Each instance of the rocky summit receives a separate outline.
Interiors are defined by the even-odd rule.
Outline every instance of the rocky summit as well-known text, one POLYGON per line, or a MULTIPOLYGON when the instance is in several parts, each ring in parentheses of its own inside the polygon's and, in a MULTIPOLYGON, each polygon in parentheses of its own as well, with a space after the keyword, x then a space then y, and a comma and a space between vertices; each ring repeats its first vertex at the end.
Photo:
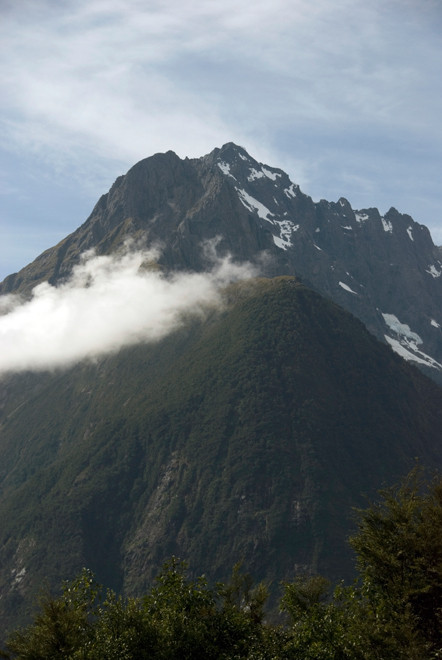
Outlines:
POLYGON ((218 255, 230 254, 234 259, 256 263, 264 276, 294 275, 358 317, 375 336, 438 382, 442 383, 442 260, 440 248, 434 245, 427 228, 393 208, 383 215, 375 208, 354 210, 346 199, 314 202, 280 169, 256 162, 242 147, 229 143, 199 159, 181 159, 171 151, 142 160, 116 180, 109 192, 101 197, 87 221, 76 231, 18 273, 6 278, 0 289, 4 293, 15 291, 29 292, 37 283, 46 280, 54 284, 67 277, 82 253, 93 248, 100 254, 107 254, 121 247, 128 238, 161 247, 160 265, 168 269, 205 270, 210 264, 214 244, 218 255))

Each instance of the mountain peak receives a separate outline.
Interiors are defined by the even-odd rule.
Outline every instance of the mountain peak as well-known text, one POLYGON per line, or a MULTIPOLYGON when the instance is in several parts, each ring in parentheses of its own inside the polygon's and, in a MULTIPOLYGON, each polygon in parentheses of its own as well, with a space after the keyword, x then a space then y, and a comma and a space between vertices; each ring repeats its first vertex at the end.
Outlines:
POLYGON ((244 148, 232 142, 228 142, 221 147, 216 148, 206 156, 201 159, 196 159, 197 162, 201 160, 207 162, 211 165, 221 165, 220 169, 226 174, 232 169, 245 171, 247 164, 255 164, 256 162, 247 152, 244 148))
POLYGON ((231 141, 226 143, 220 148, 220 153, 231 152, 240 153, 245 157, 249 159, 251 157, 250 156, 245 149, 245 148, 231 141))
POLYGON ((6 279, 0 287, 0 293, 18 292, 29 294, 36 285, 44 281, 56 284, 69 276, 83 252, 92 249, 98 254, 109 254, 124 247, 128 240, 163 247, 157 263, 164 269, 202 271, 211 266, 203 245, 216 241, 218 256, 259 264, 263 275, 297 275, 354 314, 382 341, 395 340, 393 348, 431 373, 442 375, 442 340, 440 334, 442 323, 442 253, 434 246, 428 229, 393 207, 382 216, 376 207, 355 211, 343 196, 336 202, 321 201, 316 203, 295 184, 284 171, 257 161, 241 146, 233 142, 228 142, 201 158, 181 159, 172 151, 154 154, 133 166, 126 175, 119 177, 108 193, 102 196, 88 219, 78 230, 44 253, 19 273, 6 279), (384 319, 393 316, 422 340, 420 344, 410 344, 404 334, 400 347, 384 319))
POLYGON ((214 164, 218 166, 222 173, 231 179, 235 179, 240 189, 247 189, 248 184, 261 179, 261 189, 263 182, 270 180, 273 186, 277 186, 276 180, 280 179, 280 183, 284 182, 284 187, 292 185, 286 173, 281 170, 259 162, 249 155, 247 151, 242 147, 232 142, 228 142, 219 149, 215 149, 210 155, 214 164))
POLYGON ((233 142, 227 142, 220 148, 216 148, 212 153, 216 155, 217 158, 231 159, 240 158, 243 160, 255 161, 242 146, 240 146, 233 142))

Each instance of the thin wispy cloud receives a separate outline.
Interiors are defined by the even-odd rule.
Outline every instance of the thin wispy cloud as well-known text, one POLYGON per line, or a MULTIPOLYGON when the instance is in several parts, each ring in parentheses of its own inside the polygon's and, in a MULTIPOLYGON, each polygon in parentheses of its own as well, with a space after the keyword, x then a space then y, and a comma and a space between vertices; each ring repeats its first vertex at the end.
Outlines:
MULTIPOLYGON (((392 14, 396 3, 342 1, 310 3, 305 0, 254 3, 253 11, 232 1, 221 3, 167 1, 142 3, 135 0, 107 2, 80 2, 27 4, 26 10, 4 13, 2 44, 7 54, 1 69, 5 105, 11 109, 9 137, 42 149, 61 149, 79 141, 86 149, 131 160, 172 144, 184 155, 199 155, 229 132, 232 117, 236 118, 236 128, 247 138, 247 116, 235 117, 235 107, 255 96, 268 120, 290 122, 375 120, 397 125, 397 121, 416 125, 415 109, 419 106, 420 57, 425 55, 428 44, 417 41, 411 53, 401 31, 392 29, 392 14), (237 89, 240 94, 229 103, 225 96, 218 96, 219 85, 237 89), (267 78, 263 89, 259 82, 263 75, 267 78), (266 86, 273 95, 265 96, 266 86)), ((410 39, 420 28, 407 24, 404 13, 396 18, 408 27, 410 39)))
POLYGON ((85 254, 80 264, 75 267, 69 280, 56 288, 45 281, 34 288, 31 300, 24 301, 13 295, 0 297, 0 374, 30 370, 47 370, 66 367, 86 359, 90 360, 132 344, 157 341, 176 329, 191 315, 202 315, 215 306, 220 307, 223 303, 222 289, 230 282, 256 275, 256 269, 248 264, 235 264, 228 258, 216 260, 211 271, 206 273, 175 273, 164 275, 154 268, 159 253, 155 250, 130 250, 121 255, 98 256, 91 252, 85 254))

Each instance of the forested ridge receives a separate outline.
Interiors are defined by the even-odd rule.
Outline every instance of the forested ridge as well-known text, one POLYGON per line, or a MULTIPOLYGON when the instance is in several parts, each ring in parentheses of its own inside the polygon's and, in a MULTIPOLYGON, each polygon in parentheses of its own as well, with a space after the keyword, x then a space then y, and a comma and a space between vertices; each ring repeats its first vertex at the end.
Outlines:
POLYGON ((341 584, 333 588, 322 576, 297 576, 281 585, 278 617, 266 609, 268 585, 261 583, 254 585, 251 577, 238 566, 234 566, 230 581, 213 585, 204 576, 192 577, 186 563, 174 558, 167 562, 146 594, 139 598, 124 598, 98 585, 92 573, 85 568, 71 583, 65 583, 60 596, 42 595, 32 624, 11 634, 1 657, 18 660, 67 659, 101 660, 177 659, 301 659, 360 660, 383 659, 431 660, 442 656, 442 480, 439 476, 425 485, 420 468, 416 468, 397 486, 381 492, 380 498, 365 509, 357 510, 357 533, 349 541, 356 553, 358 576, 352 586, 341 584))
POLYGON ((57 373, 19 374, 1 383, 0 504, 0 646, 9 632, 31 621, 32 605, 43 583, 53 590, 88 566, 100 583, 125 596, 138 597, 147 592, 164 562, 173 555, 187 560, 190 575, 206 574, 211 583, 228 581, 233 565, 240 562, 258 583, 265 579, 269 592, 268 607, 276 607, 280 582, 301 573, 322 574, 334 583, 355 578, 354 559, 346 538, 355 532, 351 507, 360 507, 383 485, 391 485, 410 470, 416 456, 425 468, 437 470, 442 463, 442 390, 371 336, 359 321, 293 278, 283 277, 233 284, 225 293, 225 305, 201 318, 189 319, 180 329, 157 344, 129 347, 92 364, 85 363, 57 373))

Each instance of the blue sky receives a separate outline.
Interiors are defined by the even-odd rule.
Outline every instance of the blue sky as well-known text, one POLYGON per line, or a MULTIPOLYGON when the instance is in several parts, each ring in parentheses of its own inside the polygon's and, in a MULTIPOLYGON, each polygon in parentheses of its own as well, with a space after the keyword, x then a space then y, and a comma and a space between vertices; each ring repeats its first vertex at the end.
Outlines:
POLYGON ((229 0, 45 0, 2 0, 0 7, 0 279, 22 267, 84 222, 101 194, 135 162, 154 153, 171 149, 181 156, 199 157, 230 140, 242 145, 257 160, 282 168, 315 200, 346 197, 355 209, 376 206, 384 213, 391 205, 429 227, 436 244, 442 244, 442 5, 441 0, 256 0, 253 4, 229 0))

